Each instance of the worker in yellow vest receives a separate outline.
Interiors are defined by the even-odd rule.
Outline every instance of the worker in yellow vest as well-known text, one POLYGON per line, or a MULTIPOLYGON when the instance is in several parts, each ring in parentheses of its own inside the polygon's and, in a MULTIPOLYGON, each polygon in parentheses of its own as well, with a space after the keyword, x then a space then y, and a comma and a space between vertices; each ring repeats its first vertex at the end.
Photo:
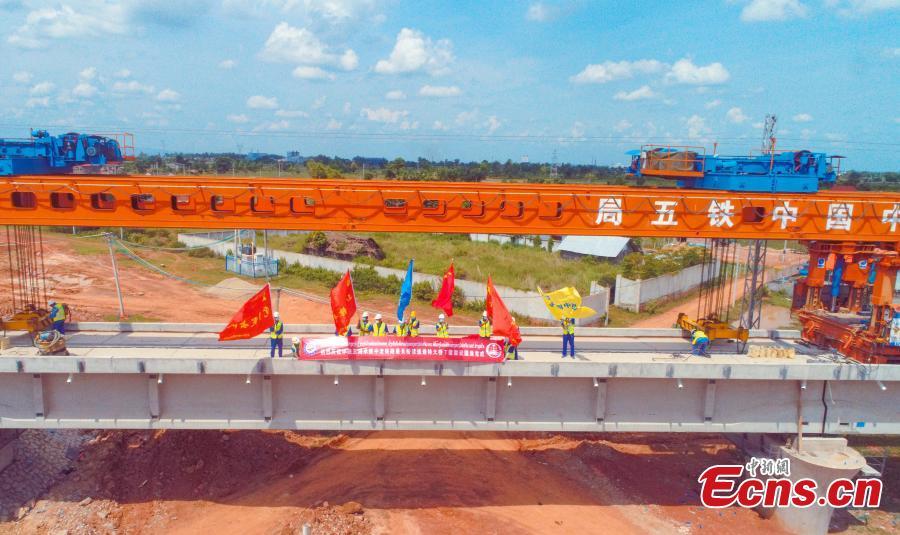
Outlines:
POLYGON ((403 337, 408 336, 409 332, 409 326, 408 322, 405 318, 401 318, 395 330, 395 335, 399 337, 403 337))
POLYGON ((369 312, 364 312, 359 320, 358 325, 359 336, 367 336, 372 334, 373 330, 372 325, 369 321, 369 312))
POLYGON ((709 345, 709 338, 703 330, 699 329, 695 329, 691 331, 692 341, 692 354, 700 356, 707 356, 707 349, 709 345))
POLYGON ((276 311, 273 314, 274 322, 273 326, 269 328, 270 334, 270 358, 274 358, 276 346, 278 349, 278 356, 280 359, 283 355, 283 347, 284 325, 280 318, 280 313, 276 311))
POLYGON ((49 309, 49 314, 53 330, 56 330, 61 335, 65 335, 65 323, 67 319, 65 304, 58 303, 53 300, 48 301, 49 309))
POLYGON ((574 360, 575 356, 575 322, 574 318, 566 317, 562 317, 561 322, 563 343, 562 348, 562 357, 565 359, 567 347, 570 347, 570 355, 574 360))
POLYGON ((443 313, 438 315, 438 321, 435 326, 436 336, 439 338, 449 338, 449 326, 445 320, 445 316, 443 313))
POLYGON ((492 334, 492 325, 488 315, 487 311, 484 311, 481 318, 479 322, 479 336, 482 338, 490 338, 492 334))
POLYGON ((387 326, 382 320, 382 314, 376 314, 374 323, 372 326, 371 334, 378 337, 382 337, 387 335, 387 326))
POLYGON ((408 324, 408 335, 412 337, 418 337, 419 335, 420 323, 416 316, 416 312, 412 310, 408 324))

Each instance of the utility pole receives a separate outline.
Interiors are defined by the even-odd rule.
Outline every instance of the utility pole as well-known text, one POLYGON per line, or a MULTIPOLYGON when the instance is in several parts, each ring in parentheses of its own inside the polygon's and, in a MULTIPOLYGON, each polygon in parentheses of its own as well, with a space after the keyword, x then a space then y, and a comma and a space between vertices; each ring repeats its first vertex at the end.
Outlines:
POLYGON ((119 276, 115 254, 112 243, 113 239, 112 234, 108 233, 106 235, 114 277, 119 306, 119 316, 120 320, 125 319, 125 311, 119 276))

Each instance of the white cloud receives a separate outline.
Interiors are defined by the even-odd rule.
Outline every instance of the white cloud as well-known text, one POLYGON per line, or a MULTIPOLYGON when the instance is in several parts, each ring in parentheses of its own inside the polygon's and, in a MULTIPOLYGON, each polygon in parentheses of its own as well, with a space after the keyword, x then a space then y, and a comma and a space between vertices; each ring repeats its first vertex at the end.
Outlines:
POLYGON ((49 94, 55 89, 55 85, 53 83, 44 81, 33 86, 30 90, 30 94, 36 96, 40 96, 49 94))
POLYGON ((419 93, 420 96, 433 97, 450 97, 459 96, 461 92, 460 88, 456 86, 437 86, 425 85, 420 88, 419 93))
POLYGON ((585 132, 585 126, 581 121, 576 121, 573 125, 571 129, 571 137, 577 139, 583 139, 585 132))
POLYGON ((452 45, 451 40, 443 39, 434 42, 422 32, 408 28, 402 28, 397 37, 395 45, 388 59, 379 60, 375 66, 375 71, 384 74, 392 74, 425 71, 432 75, 439 75, 449 72, 449 64, 453 62, 452 45))
POLYGON ((633 126, 630 122, 624 119, 621 119, 613 128, 614 130, 618 132, 622 132, 629 129, 633 126))
POLYGON ((342 110, 344 114, 350 114, 352 110, 352 106, 350 102, 349 101, 344 103, 342 110))
POLYGON ((882 55, 887 58, 900 58, 900 47, 888 47, 883 49, 882 55))
POLYGON ((620 91, 614 95, 614 100, 628 101, 632 101, 656 98, 658 96, 647 84, 630 92, 620 91))
POLYGON ((726 118, 730 123, 740 124, 748 120, 749 118, 742 110, 740 107, 731 107, 726 113, 726 118))
POLYGON ((91 80, 95 78, 97 74, 97 69, 93 67, 89 67, 84 69, 79 73, 79 77, 84 80, 91 80))
POLYGON ((400 125, 400 129, 403 130, 414 130, 418 129, 419 125, 419 121, 412 121, 404 120, 400 125))
POLYGON ((132 74, 130 70, 126 69, 123 69, 115 73, 116 78, 129 78, 132 74))
POLYGON ((286 130, 290 128, 290 123, 286 120, 281 120, 275 121, 270 121, 262 123, 253 128, 253 131, 279 131, 286 130))
POLYGON ((218 65, 219 68, 225 70, 229 70, 233 68, 237 65, 236 61, 232 59, 226 59, 221 61, 218 65))
POLYGON ((375 122, 388 123, 395 123, 408 116, 409 112, 404 110, 394 110, 384 107, 380 107, 376 109, 366 108, 362 108, 361 115, 365 116, 368 120, 375 122))
POLYGON ((255 95, 247 98, 246 105, 252 109, 274 109, 278 107, 278 102, 276 97, 267 97, 260 95, 255 95))
POLYGON ((753 0, 742 9, 740 19, 746 22, 777 21, 782 21, 797 18, 805 18, 808 14, 808 7, 799 0, 753 0))
MULTIPOLYGON (((449 127, 439 120, 435 120, 432 126, 433 131, 434 130, 445 131, 449 129, 449 127)), ((900 120, 897 121, 900 122, 900 120)))
POLYGON ((97 87, 90 84, 86 82, 82 82, 73 87, 72 94, 77 97, 85 98, 89 98, 97 93, 97 87))
POLYGON ((271 15, 273 11, 279 11, 286 14, 310 17, 320 19, 333 24, 341 23, 360 17, 364 12, 372 10, 378 3, 374 0, 224 0, 223 5, 227 8, 234 10, 240 14, 247 13, 259 16, 271 15))
POLYGON ((495 115, 490 115, 485 123, 489 135, 493 133, 502 126, 502 123, 495 115))
POLYGON ((552 13, 549 7, 540 2, 537 2, 530 5, 526 12, 526 19, 531 21, 540 22, 545 22, 551 19, 552 13))
POLYGON ((303 65, 327 65, 336 66, 346 70, 354 70, 358 64, 358 58, 355 52, 349 49, 340 54, 334 53, 308 29, 294 27, 285 22, 281 22, 272 31, 259 55, 264 61, 293 63, 303 65))
POLYGON ((814 119, 813 118, 810 114, 806 113, 801 113, 793 116, 792 119, 795 122, 801 123, 810 122, 814 119))
POLYGON ((181 97, 179 93, 173 90, 167 88, 159 92, 156 97, 157 100, 163 102, 177 102, 181 97))
POLYGON ((722 64, 717 62, 704 66, 695 65, 689 58, 682 58, 673 65, 666 76, 666 80, 673 83, 700 85, 714 85, 724 83, 730 78, 730 74, 722 64))
POLYGON ((335 80, 335 75, 319 67, 302 65, 297 67, 292 71, 292 75, 296 78, 302 79, 319 80, 335 80))
POLYGON ((455 120, 456 124, 461 126, 475 121, 478 116, 478 110, 473 110, 469 111, 465 111, 461 112, 456 116, 455 120))
POLYGON ((845 17, 863 17, 876 12, 900 9, 900 0, 826 0, 826 5, 837 10, 838 15, 845 17))
POLYGON ((113 91, 118 92, 141 92, 149 94, 154 92, 155 88, 151 85, 145 85, 133 80, 126 82, 117 81, 113 85, 113 91))
POLYGON ((713 109, 721 105, 722 101, 719 99, 715 99, 711 101, 709 101, 703 106, 707 109, 713 109))
POLYGON ((125 7, 118 3, 105 0, 82 0, 76 4, 77 10, 69 5, 61 5, 57 7, 42 7, 31 11, 26 15, 25 22, 7 37, 7 42, 15 47, 35 49, 45 46, 47 39, 67 39, 126 34, 129 28, 125 7))
POLYGON ((341 129, 342 125, 342 123, 333 118, 331 118, 327 124, 325 129, 332 131, 341 129))
POLYGON ((225 118, 230 122, 240 124, 244 124, 250 121, 249 117, 245 114, 230 114, 225 118))
POLYGON ((385 93, 385 98, 389 100, 403 100, 406 98, 406 94, 400 90, 392 90, 385 93))
POLYGON ((322 108, 325 104, 327 100, 327 96, 323 95, 315 99, 311 106, 313 110, 322 108))
POLYGON ((570 80, 577 83, 592 83, 601 84, 616 80, 627 79, 631 78, 638 74, 649 74, 659 72, 665 68, 665 64, 656 60, 638 60, 633 62, 627 61, 623 61, 615 62, 607 61, 601 64, 592 64, 588 65, 579 73, 571 77, 570 80))
POLYGON ((710 128, 706 124, 705 119, 697 115, 693 115, 685 121, 688 131, 688 137, 692 139, 697 139, 711 132, 710 128))
POLYGON ((21 84, 27 84, 31 82, 33 76, 30 72, 24 71, 21 71, 14 73, 12 77, 15 82, 21 84))
POLYGON ((280 109, 275 112, 276 117, 288 118, 309 117, 309 115, 307 112, 300 110, 290 110, 280 109))
POLYGON ((26 102, 26 108, 44 107, 48 107, 50 101, 49 97, 35 97, 33 98, 29 98, 26 102))

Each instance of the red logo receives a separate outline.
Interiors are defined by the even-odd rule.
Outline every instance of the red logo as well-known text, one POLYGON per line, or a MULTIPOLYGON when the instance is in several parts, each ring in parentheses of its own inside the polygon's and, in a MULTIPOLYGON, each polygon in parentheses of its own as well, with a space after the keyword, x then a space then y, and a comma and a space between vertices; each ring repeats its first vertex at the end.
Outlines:
POLYGON ((488 356, 492 358, 498 358, 502 356, 502 350, 501 346, 497 343, 490 343, 485 347, 485 351, 488 356))

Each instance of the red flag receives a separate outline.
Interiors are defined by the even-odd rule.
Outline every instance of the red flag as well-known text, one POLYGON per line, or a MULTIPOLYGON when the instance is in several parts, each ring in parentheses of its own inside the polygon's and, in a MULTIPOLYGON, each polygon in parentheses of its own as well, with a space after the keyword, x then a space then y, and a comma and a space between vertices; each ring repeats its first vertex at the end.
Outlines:
POLYGON ((431 305, 435 308, 443 310, 447 317, 453 317, 453 311, 452 296, 455 286, 455 274, 452 262, 450 266, 443 276, 441 287, 437 297, 432 301, 431 305))
POLYGON ((491 320, 493 334, 503 336, 509 339, 511 345, 517 346, 521 341, 521 337, 519 329, 514 320, 496 290, 489 276, 487 283, 486 308, 488 315, 491 320))
POLYGON ((219 341, 246 339, 256 336, 274 325, 274 320, 271 302, 270 288, 268 284, 256 294, 246 301, 242 307, 236 312, 227 325, 219 334, 219 341))
POLYGON ((338 283, 336 287, 332 289, 330 295, 331 305, 335 327, 338 334, 343 335, 346 331, 350 324, 353 316, 357 310, 353 288, 349 269, 338 283))

